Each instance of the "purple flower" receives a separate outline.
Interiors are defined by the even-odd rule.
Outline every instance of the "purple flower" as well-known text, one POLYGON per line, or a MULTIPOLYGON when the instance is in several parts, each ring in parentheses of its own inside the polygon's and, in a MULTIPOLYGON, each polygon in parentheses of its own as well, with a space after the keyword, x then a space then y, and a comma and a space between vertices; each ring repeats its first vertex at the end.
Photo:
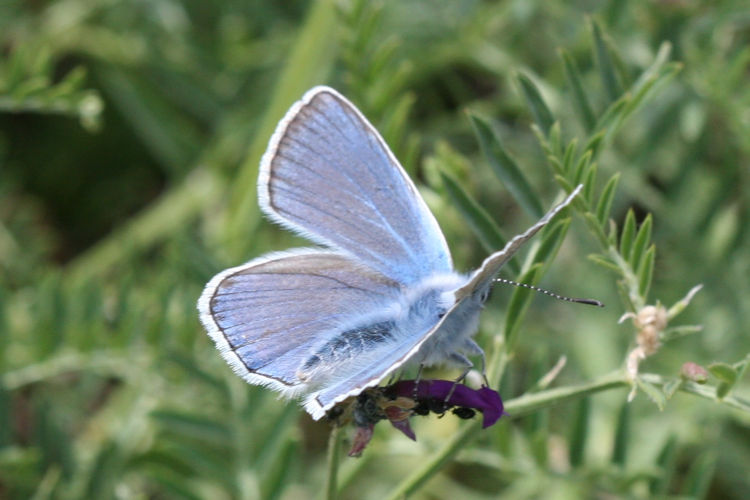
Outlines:
POLYGON ((472 389, 464 385, 457 384, 453 381, 439 380, 422 380, 418 382, 411 380, 405 380, 396 383, 386 388, 392 390, 396 396, 407 397, 416 397, 416 401, 426 405, 429 410, 441 413, 452 407, 474 409, 483 412, 483 429, 493 425, 503 414, 504 407, 501 398, 497 392, 485 386, 477 390, 472 389), (449 394, 453 391, 449 399, 445 400, 449 394))
POLYGON ((369 389, 331 410, 327 417, 339 426, 352 421, 356 429, 349 456, 359 456, 372 437, 375 424, 381 420, 387 419, 395 427, 412 440, 417 439, 410 425, 409 418, 414 415, 426 415, 431 412, 442 414, 449 410, 459 418, 472 418, 477 410, 483 413, 483 429, 491 426, 504 414, 502 401, 498 393, 486 386, 476 390, 452 381, 438 380, 404 380, 388 386, 369 389))

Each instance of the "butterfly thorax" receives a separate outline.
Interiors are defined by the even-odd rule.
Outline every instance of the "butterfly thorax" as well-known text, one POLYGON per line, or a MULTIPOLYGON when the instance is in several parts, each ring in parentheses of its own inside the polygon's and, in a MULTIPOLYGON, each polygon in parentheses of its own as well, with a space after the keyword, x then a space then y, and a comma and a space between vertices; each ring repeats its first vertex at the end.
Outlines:
POLYGON ((322 378, 324 372, 333 372, 332 367, 345 365, 355 360, 359 363, 365 363, 371 359, 377 361, 380 357, 379 352, 391 351, 393 347, 419 335, 425 335, 427 339, 421 349, 405 362, 435 364, 434 358, 442 352, 454 352, 463 342, 463 338, 475 333, 479 308, 473 309, 462 304, 456 307, 454 290, 466 283, 467 277, 454 273, 447 273, 434 276, 415 286, 404 287, 397 303, 380 309, 381 314, 376 313, 364 318, 360 315, 357 321, 342 324, 335 335, 314 347, 296 372, 300 380, 307 381, 316 376, 322 378), (433 330, 442 321, 443 327, 433 330))
POLYGON ((413 317, 413 323, 417 324, 424 320, 428 322, 441 322, 439 327, 430 336, 411 359, 409 364, 421 364, 426 366, 450 364, 455 354, 465 352, 467 342, 478 330, 480 312, 486 296, 480 293, 472 294, 457 304, 455 291, 468 281, 468 277, 457 273, 437 275, 426 281, 418 298, 409 305, 409 315, 413 317))

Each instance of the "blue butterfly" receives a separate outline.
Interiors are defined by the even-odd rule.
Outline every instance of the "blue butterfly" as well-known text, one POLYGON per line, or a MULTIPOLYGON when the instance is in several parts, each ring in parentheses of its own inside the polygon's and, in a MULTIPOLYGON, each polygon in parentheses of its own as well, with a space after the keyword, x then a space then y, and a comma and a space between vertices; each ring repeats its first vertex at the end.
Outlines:
POLYGON ((456 273, 444 235, 416 188, 377 131, 351 102, 333 89, 321 86, 311 89, 287 113, 278 126, 261 161, 258 189, 259 205, 272 220, 321 246, 268 254, 217 274, 206 286, 198 302, 201 321, 226 361, 247 382, 272 388, 289 397, 304 396, 304 408, 317 420, 336 404, 375 385, 406 364, 425 366, 440 364, 457 365, 467 371, 473 366, 467 355, 485 356, 472 338, 478 328, 480 312, 501 266, 580 192, 581 185, 526 232, 513 238, 502 250, 491 255, 471 274, 456 273))

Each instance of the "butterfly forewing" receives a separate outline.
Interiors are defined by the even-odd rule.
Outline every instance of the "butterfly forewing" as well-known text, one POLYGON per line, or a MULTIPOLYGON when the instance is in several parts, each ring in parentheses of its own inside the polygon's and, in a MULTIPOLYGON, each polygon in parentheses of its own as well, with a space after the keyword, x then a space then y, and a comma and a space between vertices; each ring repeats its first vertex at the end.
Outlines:
POLYGON ((467 284, 460 288, 456 293, 457 300, 460 300, 476 290, 480 288, 490 280, 494 279, 501 268, 520 248, 521 246, 529 240, 539 231, 550 222, 550 220, 569 204, 580 192, 583 186, 579 185, 564 201, 554 207, 549 211, 535 224, 529 228, 523 233, 510 240, 503 249, 487 257, 483 262, 479 269, 476 270, 467 284))
POLYGON ((393 280, 403 284, 413 284, 436 273, 452 271, 452 265, 449 250, 437 223, 409 178, 378 133, 352 104, 334 90, 326 87, 317 87, 307 93, 299 103, 293 107, 278 127, 262 163, 259 184, 259 197, 262 208, 275 220, 318 243, 340 249, 393 280))

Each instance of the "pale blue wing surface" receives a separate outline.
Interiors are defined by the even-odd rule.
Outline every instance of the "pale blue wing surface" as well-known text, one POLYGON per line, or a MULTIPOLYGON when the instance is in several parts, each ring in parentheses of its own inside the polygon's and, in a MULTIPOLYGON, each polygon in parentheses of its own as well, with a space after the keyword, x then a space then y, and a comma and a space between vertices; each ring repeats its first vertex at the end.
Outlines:
POLYGON ((438 225, 414 185, 375 129, 349 101, 332 89, 325 87, 316 87, 310 91, 287 114, 277 128, 262 162, 258 188, 261 208, 276 221, 318 243, 345 251, 386 276, 403 284, 413 284, 436 273, 452 271, 452 264, 448 247, 438 225))
POLYGON ((298 370, 315 346, 328 340, 353 318, 362 318, 372 311, 384 310, 400 297, 398 285, 387 278, 339 254, 309 249, 300 249, 290 252, 272 254, 220 273, 208 283, 199 301, 202 322, 225 358, 236 372, 252 383, 270 386, 288 394, 304 389, 304 382, 297 377, 298 370))

